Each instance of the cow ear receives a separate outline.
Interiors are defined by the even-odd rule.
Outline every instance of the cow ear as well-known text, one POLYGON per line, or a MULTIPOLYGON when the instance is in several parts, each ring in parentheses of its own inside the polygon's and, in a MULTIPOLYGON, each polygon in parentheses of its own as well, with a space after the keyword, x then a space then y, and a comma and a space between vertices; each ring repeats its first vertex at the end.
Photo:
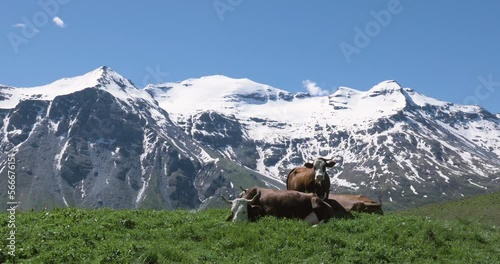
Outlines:
POLYGON ((310 169, 313 168, 314 165, 312 163, 308 162, 304 164, 305 167, 310 169))
POLYGON ((334 161, 328 161, 325 166, 326 167, 332 167, 337 163, 334 161))

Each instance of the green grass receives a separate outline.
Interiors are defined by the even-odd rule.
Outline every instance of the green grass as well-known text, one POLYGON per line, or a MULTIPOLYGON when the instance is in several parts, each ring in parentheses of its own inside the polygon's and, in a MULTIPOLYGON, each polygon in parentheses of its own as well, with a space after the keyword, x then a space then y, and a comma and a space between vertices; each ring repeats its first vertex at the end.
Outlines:
POLYGON ((240 166, 231 162, 224 160, 220 160, 218 166, 224 167, 224 173, 227 178, 231 180, 235 187, 242 186, 240 187, 248 188, 247 186, 265 187, 266 185, 256 177, 255 173, 240 166))
MULTIPOLYGON (((194 213, 189 211, 119 210, 102 209, 93 210, 69 208, 43 212, 20 212, 16 214, 16 256, 13 260, 7 253, 7 239, 1 239, 0 262, 64 263, 323 263, 500 263, 500 230, 495 227, 467 221, 444 221, 409 215, 389 214, 384 216, 360 214, 351 219, 332 220, 326 224, 312 227, 301 221, 265 218, 255 223, 230 223, 224 221, 230 210, 213 209, 194 213)), ((1 234, 6 237, 10 230, 7 225, 7 214, 0 214, 1 234)))
POLYGON ((477 222, 500 227, 500 192, 494 192, 496 193, 485 194, 453 201, 434 204, 424 206, 410 209, 398 212, 399 214, 410 215, 416 215, 430 217, 434 219, 452 220, 456 220, 464 222, 477 222))

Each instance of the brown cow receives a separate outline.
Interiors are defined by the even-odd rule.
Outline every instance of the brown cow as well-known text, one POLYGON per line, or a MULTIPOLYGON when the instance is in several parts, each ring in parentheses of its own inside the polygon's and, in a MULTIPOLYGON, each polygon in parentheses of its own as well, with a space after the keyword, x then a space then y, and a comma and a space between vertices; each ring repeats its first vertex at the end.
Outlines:
MULTIPOLYGON (((324 200, 324 201, 329 204, 332 208, 334 212, 334 217, 343 217, 350 216, 350 214, 340 203, 333 199, 328 198, 330 199, 324 200)), ((256 187, 249 189, 244 189, 244 188, 240 186, 240 189, 243 191, 238 195, 238 199, 244 197, 248 199, 252 199, 260 188, 256 188, 256 187)))
POLYGON ((295 168, 288 174, 287 179, 287 190, 294 190, 308 193, 310 192, 314 193, 319 197, 323 199, 327 199, 330 191, 330 179, 326 171, 326 167, 333 167, 336 163, 331 159, 327 159, 319 157, 315 159, 313 163, 305 163, 304 167, 299 167, 295 168))
POLYGON ((340 204, 349 212, 359 212, 372 213, 383 214, 382 205, 381 203, 376 202, 365 196, 360 195, 344 194, 329 194, 329 200, 335 200, 340 204))
POLYGON ((252 221, 256 220, 260 217, 269 215, 281 218, 301 219, 313 224, 317 224, 321 222, 325 222, 332 217, 334 213, 332 207, 314 194, 287 190, 275 190, 255 187, 249 189, 239 198, 229 201, 224 198, 224 200, 232 205, 232 214, 228 217, 227 221, 252 221))

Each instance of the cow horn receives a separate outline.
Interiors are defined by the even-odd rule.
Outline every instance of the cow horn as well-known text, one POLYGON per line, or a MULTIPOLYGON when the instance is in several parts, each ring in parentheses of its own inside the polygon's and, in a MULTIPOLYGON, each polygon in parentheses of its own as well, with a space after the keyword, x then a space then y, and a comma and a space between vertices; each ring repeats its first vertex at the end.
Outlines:
POLYGON ((221 197, 226 203, 231 204, 232 204, 232 201, 231 200, 227 200, 224 196, 221 195, 221 197))
POLYGON ((261 193, 259 190, 256 195, 250 200, 251 199, 247 199, 247 200, 250 204, 254 204, 255 202, 259 200, 261 193))
POLYGON ((239 186, 241 190, 245 192, 245 193, 249 190, 247 189, 242 188, 244 187, 239 186))

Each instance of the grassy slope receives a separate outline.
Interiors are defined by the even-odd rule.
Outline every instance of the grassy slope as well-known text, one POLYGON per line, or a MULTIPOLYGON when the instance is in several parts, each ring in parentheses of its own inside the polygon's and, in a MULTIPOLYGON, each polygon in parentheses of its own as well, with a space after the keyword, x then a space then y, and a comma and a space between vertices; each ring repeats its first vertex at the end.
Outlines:
POLYGON ((458 220, 464 222, 470 221, 483 223, 489 225, 494 225, 500 228, 500 192, 493 193, 475 196, 454 201, 435 204, 410 209, 398 212, 398 213, 406 215, 415 215, 431 217, 435 219, 452 220, 458 220))
MULTIPOLYGON (((229 210, 212 209, 196 213, 184 211, 126 210, 87 210, 70 208, 44 212, 17 213, 17 251, 16 262, 31 261, 35 263, 193 263, 276 263, 385 263, 434 263, 438 262, 457 263, 500 263, 500 230, 496 227, 461 221, 439 221, 411 215, 391 214, 383 216, 375 215, 356 215, 354 219, 333 220, 326 224, 314 228, 300 221, 265 218, 256 223, 230 223, 223 221, 229 210)), ((0 262, 13 262, 7 255, 7 240, 1 239, 0 262)), ((4 237, 8 232, 6 214, 0 214, 1 233, 4 237)))

